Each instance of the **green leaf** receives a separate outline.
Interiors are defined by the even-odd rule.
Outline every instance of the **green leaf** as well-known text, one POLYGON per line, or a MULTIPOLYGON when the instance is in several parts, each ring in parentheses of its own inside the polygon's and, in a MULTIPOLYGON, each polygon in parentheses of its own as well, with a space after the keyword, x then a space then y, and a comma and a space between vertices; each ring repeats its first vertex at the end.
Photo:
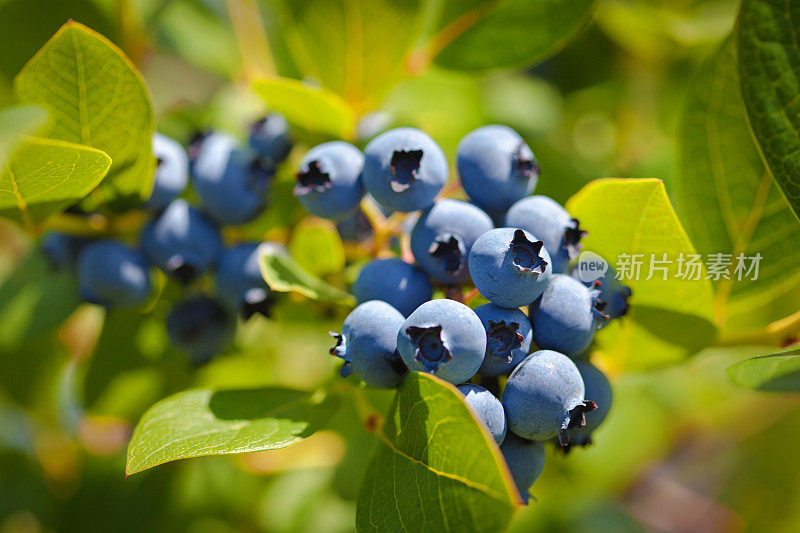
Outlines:
POLYGON ((357 504, 356 526, 358 531, 453 531, 494 532, 503 530, 519 505, 520 498, 498 448, 485 429, 478 424, 455 387, 426 373, 410 373, 401 385, 386 421, 377 434, 379 439, 365 476, 357 504))
POLYGON ((758 277, 714 281, 717 311, 722 325, 733 315, 748 313, 747 325, 750 329, 765 325, 773 319, 768 312, 778 296, 800 287, 800 273, 794 268, 800 261, 800 225, 761 159, 750 132, 740 91, 735 53, 733 42, 729 41, 711 58, 702 65, 691 86, 679 125, 678 170, 673 188, 676 209, 698 252, 706 255, 714 253, 742 254, 746 257, 762 256, 758 277))
POLYGON ((290 54, 305 77, 315 79, 325 88, 340 95, 362 113, 374 109, 386 93, 403 73, 403 58, 419 33, 417 21, 421 1, 365 0, 342 2, 338 0, 266 0, 262 2, 279 25, 290 54))
POLYGON ((769 355, 755 357, 732 365, 726 370, 730 380, 741 386, 757 390, 777 392, 800 392, 800 351, 797 348, 769 355))
POLYGON ((306 271, 284 250, 274 246, 262 245, 260 249, 261 254, 259 260, 261 272, 270 289, 279 292, 295 292, 312 299, 331 302, 349 306, 355 306, 356 302, 353 296, 335 287, 329 285, 306 271))
POLYGON ((24 135, 31 135, 35 133, 47 123, 48 117, 46 110, 38 106, 30 105, 24 105, 22 106, 12 107, 6 108, 0 111, 0 164, 4 165, 7 158, 19 145, 22 141, 24 135))
POLYGON ((715 334, 712 289, 703 269, 699 281, 678 278, 678 257, 696 253, 669 201, 662 182, 656 179, 602 179, 590 183, 569 200, 567 208, 589 232, 584 244, 585 249, 598 252, 608 260, 624 278, 622 282, 632 288, 631 309, 615 326, 601 332, 598 338, 604 351, 621 369, 647 369, 675 363, 714 341, 715 334), (619 259, 621 254, 641 254, 641 272, 637 279, 630 280, 628 275, 620 270, 619 259), (648 280, 651 256, 660 261, 666 253, 668 262, 666 276, 658 271, 648 280))
POLYGON ((283 114, 290 123, 311 132, 338 138, 349 139, 354 136, 356 121, 355 114, 350 105, 334 93, 322 88, 312 86, 297 80, 286 78, 276 78, 254 82, 253 89, 262 99, 270 110, 283 114))
POLYGON ((300 222, 293 231, 289 246, 290 252, 299 265, 313 274, 320 276, 341 272, 345 265, 345 253, 343 243, 335 225, 330 221, 314 217, 308 217, 300 222))
POLYGON ((321 427, 336 413, 339 401, 334 396, 277 388, 226 390, 217 391, 205 389, 184 391, 161 401, 148 410, 137 425, 128 448, 126 474, 130 475, 170 461, 202 456, 245 453, 283 448, 303 440, 321 427))
POLYGON ((800 176, 797 171, 800 161, 800 7, 797 3, 779 0, 743 0, 738 23, 738 45, 741 88, 750 123, 762 155, 775 180, 784 193, 796 216, 800 216, 800 176))
POLYGON ((0 215, 22 222, 27 227, 32 228, 49 216, 82 198, 98 185, 108 171, 111 164, 109 157, 100 150, 67 142, 37 138, 27 138, 0 171, 0 215))
POLYGON ((435 62, 443 67, 468 70, 530 65, 545 59, 559 50, 590 18, 593 0, 539 0, 532 2, 525 0, 459 0, 439 3, 441 12, 437 20, 435 32, 428 46, 435 62))
POLYGON ((154 159, 152 153, 152 138, 154 131, 154 118, 148 90, 136 69, 118 48, 102 36, 78 23, 70 22, 63 26, 25 66, 14 82, 16 95, 22 102, 39 104, 48 109, 53 120, 53 127, 46 133, 47 137, 91 146, 104 151, 112 158, 113 164, 108 177, 100 189, 101 201, 126 205, 139 202, 151 192, 154 169, 154 159))

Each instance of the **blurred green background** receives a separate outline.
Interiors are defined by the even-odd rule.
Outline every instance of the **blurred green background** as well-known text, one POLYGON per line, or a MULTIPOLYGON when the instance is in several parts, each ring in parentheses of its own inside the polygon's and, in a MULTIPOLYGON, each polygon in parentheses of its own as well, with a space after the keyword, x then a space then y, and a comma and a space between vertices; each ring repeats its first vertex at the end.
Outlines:
MULTIPOLYGON (((583 3, 573 21, 541 21, 527 32, 510 33, 509 53, 523 51, 498 69, 483 55, 479 35, 456 51, 436 37, 435 14, 447 13, 448 2, 289 0, 0 0, 0 102, 10 103, 12 77, 68 18, 82 22, 116 42, 140 69, 151 89, 159 131, 185 141, 197 128, 219 127, 244 136, 246 124, 265 109, 249 88, 252 81, 278 74, 318 83, 342 97, 360 119, 360 142, 387 125, 413 124, 431 133, 452 160, 458 140, 473 128, 488 123, 506 123, 521 132, 544 168, 537 191, 563 202, 592 179, 603 177, 661 177, 681 216, 686 212, 674 187, 681 168, 681 116, 696 72, 704 70, 735 27, 737 0, 603 0, 583 3), (565 26, 555 48, 526 51, 543 27, 559 28, 565 26)), ((153 402, 192 385, 240 387, 274 384, 311 390, 332 380, 339 364, 329 354, 328 329, 338 329, 344 309, 289 297, 282 301, 273 320, 256 317, 239 327, 232 351, 196 372, 167 345, 163 301, 146 316, 137 311, 109 313, 77 304, 73 279, 49 271, 27 236, 6 221, 0 225, 0 532, 71 531, 352 531, 357 489, 374 438, 362 428, 357 405, 345 405, 328 429, 289 449, 240 456, 197 459, 165 465, 124 479, 125 449, 133 425, 153 402)), ((550 450, 543 476, 531 491, 537 499, 514 518, 512 531, 797 531, 800 526, 800 461, 795 450, 800 431, 800 402, 796 396, 747 391, 728 382, 725 367, 770 347, 717 347, 705 349, 684 363, 669 369, 614 375, 615 405, 591 448, 563 456, 550 450)), ((720 344, 726 344, 726 332, 764 326, 797 310, 800 290, 796 281, 784 285, 765 302, 737 306, 719 315, 720 344)), ((276 184, 274 204, 262 218, 241 230, 243 235, 286 242, 289 228, 304 216, 291 195, 291 163, 276 184)), ((366 390, 370 408, 385 414, 392 393, 366 390)), ((682 222, 694 239, 693 228, 706 223, 703 213, 682 222)), ((300 131, 301 142, 316 142, 320 136, 300 131)))

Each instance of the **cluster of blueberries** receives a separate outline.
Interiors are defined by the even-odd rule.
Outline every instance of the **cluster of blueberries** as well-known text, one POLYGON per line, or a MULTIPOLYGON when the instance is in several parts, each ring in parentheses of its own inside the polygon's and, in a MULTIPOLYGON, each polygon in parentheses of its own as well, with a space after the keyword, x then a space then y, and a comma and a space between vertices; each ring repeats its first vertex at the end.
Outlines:
POLYGON ((139 242, 134 246, 117 239, 93 239, 57 232, 45 234, 42 243, 43 253, 56 267, 76 272, 81 299, 110 308, 129 308, 145 304, 152 296, 151 266, 159 269, 186 288, 186 297, 174 305, 167 319, 167 329, 171 343, 187 354, 194 364, 202 364, 227 348, 233 336, 237 314, 247 318, 255 313, 266 314, 272 301, 269 289, 261 276, 258 263, 258 242, 244 242, 226 247, 220 233, 221 227, 241 225, 256 219, 266 208, 269 187, 278 165, 286 159, 293 147, 287 122, 282 115, 271 114, 251 125, 248 145, 243 145, 233 136, 218 131, 195 135, 186 150, 180 143, 160 134, 153 136, 153 151, 157 161, 152 194, 142 207, 149 212, 150 218, 139 233, 139 242), (204 274, 213 272, 215 296, 208 295, 199 286, 204 274), (184 198, 190 178, 200 205, 195 208, 184 198))
POLYGON ((355 374, 368 385, 385 388, 396 387, 408 371, 429 372, 457 386, 499 446, 523 498, 544 467, 544 442, 555 441, 567 451, 570 445, 588 445, 591 433, 605 418, 611 403, 611 388, 604 374, 587 360, 595 331, 610 319, 625 314, 630 291, 610 275, 591 283, 582 282, 573 267, 585 232, 563 207, 546 196, 531 196, 539 175, 539 167, 530 148, 513 129, 493 124, 470 132, 458 145, 456 165, 462 187, 470 201, 438 197, 448 179, 448 163, 440 147, 424 132, 411 128, 394 128, 376 136, 362 152, 346 142, 328 142, 311 149, 301 162, 294 194, 312 214, 340 221, 349 218, 368 194, 387 212, 420 212, 410 232, 410 248, 416 265, 396 257, 375 259, 364 265, 352 289, 359 303, 345 320, 331 353, 345 360, 341 375, 355 374), (463 287, 471 283, 488 302, 473 309, 464 303, 463 287), (448 298, 433 299, 434 285, 441 287, 448 298))

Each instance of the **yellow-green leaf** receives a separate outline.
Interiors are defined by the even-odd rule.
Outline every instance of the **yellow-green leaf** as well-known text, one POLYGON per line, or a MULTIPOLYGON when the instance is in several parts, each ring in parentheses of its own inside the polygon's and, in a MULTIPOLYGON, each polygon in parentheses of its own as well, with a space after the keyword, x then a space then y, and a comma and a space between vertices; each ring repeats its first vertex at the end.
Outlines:
POLYGON ((44 136, 94 147, 107 153, 114 160, 108 178, 102 185, 100 201, 127 204, 136 202, 149 195, 152 185, 154 162, 152 154, 152 137, 154 130, 153 112, 148 90, 136 69, 120 50, 104 37, 78 23, 70 22, 62 27, 25 66, 14 82, 15 92, 20 101, 41 105, 50 111, 53 124, 44 136))
POLYGON ((772 354, 754 357, 732 365, 726 370, 730 380, 741 386, 758 390, 777 392, 800 392, 800 350, 795 348, 772 354))
POLYGON ((308 217, 297 224, 293 231, 289 246, 290 253, 300 265, 313 274, 321 276, 340 272, 345 267, 345 253, 343 243, 334 223, 327 220, 315 217, 308 217))
POLYGON ((46 110, 38 106, 32 105, 19 106, 6 108, 0 111, 0 164, 4 164, 8 156, 22 141, 24 135, 33 135, 47 123, 48 117, 46 110))

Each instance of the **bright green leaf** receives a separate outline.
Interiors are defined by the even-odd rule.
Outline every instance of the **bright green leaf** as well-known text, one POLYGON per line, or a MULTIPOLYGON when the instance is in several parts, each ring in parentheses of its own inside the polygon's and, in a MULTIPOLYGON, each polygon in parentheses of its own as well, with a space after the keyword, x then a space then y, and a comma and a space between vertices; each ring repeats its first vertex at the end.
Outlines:
POLYGON ((284 250, 275 246, 262 245, 260 249, 261 253, 259 261, 262 275, 271 289, 278 292, 295 292, 312 299, 332 302, 350 306, 354 306, 356 302, 353 296, 339 289, 329 285, 306 271, 284 250))
POLYGON ((37 138, 27 138, 0 171, 0 215, 22 222, 28 227, 33 227, 49 215, 62 209, 82 198, 98 185, 108 171, 111 164, 109 157, 100 150, 61 141, 37 138))
POLYGON ((354 136, 356 121, 355 114, 350 105, 334 93, 321 88, 312 86, 297 80, 285 78, 255 81, 252 88, 263 100, 270 110, 283 114, 290 123, 307 131, 344 139, 350 139, 354 136))
POLYGON ((108 176, 101 188, 103 202, 134 203, 149 195, 152 186, 154 160, 152 153, 152 138, 154 130, 153 112, 148 90, 136 69, 118 48, 102 36, 78 23, 70 22, 62 27, 27 64, 15 80, 15 92, 22 102, 39 104, 48 109, 53 120, 53 127, 46 133, 47 137, 91 146, 104 151, 112 158, 113 164, 108 176))
POLYGON ((455 387, 426 373, 410 373, 401 385, 386 421, 378 433, 378 443, 366 473, 358 500, 356 526, 359 531, 457 531, 490 532, 502 531, 519 505, 520 498, 499 450, 487 431, 478 424, 455 387))
POLYGON ((600 253, 613 265, 633 292, 629 313, 614 326, 598 335, 603 350, 619 367, 629 369, 646 369, 677 362, 712 342, 715 336, 712 287, 702 268, 699 281, 679 278, 680 254, 686 258, 696 252, 674 211, 661 181, 656 179, 604 179, 591 182, 569 200, 567 207, 589 233, 584 243, 585 248, 600 253), (631 271, 621 272, 619 263, 621 254, 640 255, 641 269, 637 279, 630 280, 631 271), (665 274, 657 270, 648 280, 651 257, 658 261, 665 257, 669 261, 665 274))
POLYGON ((330 221, 314 217, 309 217, 300 222, 293 231, 289 246, 290 252, 299 265, 315 275, 322 276, 339 272, 345 267, 345 255, 343 243, 335 225, 330 221))
POLYGON ((22 141, 24 135, 30 135, 34 134, 47 123, 48 117, 46 110, 38 106, 30 105, 25 105, 14 107, 6 108, 0 111, 0 164, 4 164, 8 155, 16 149, 22 141))
POLYGON ((793 349, 769 355, 755 357, 735 364, 729 367, 727 371, 729 378, 735 383, 741 386, 758 390, 778 392, 800 392, 800 349, 793 349))
POLYGON ((146 412, 135 429, 128 448, 126 474, 130 475, 170 461, 201 456, 231 454, 279 449, 295 444, 314 433, 334 415, 338 407, 338 399, 332 396, 278 388, 226 390, 217 391, 204 389, 184 391, 161 401, 146 412))
POLYGON ((534 2, 527 0, 459 0, 438 3, 441 9, 434 35, 429 44, 436 63, 444 67, 462 69, 487 69, 532 64, 547 58, 563 47, 576 32, 587 23, 590 17, 593 0, 538 0, 534 2))
POLYGON ((766 164, 794 210, 795 215, 800 216, 800 175, 797 171, 800 165, 800 3, 780 0, 743 0, 741 8, 738 26, 739 66, 742 95, 753 132, 766 164))

